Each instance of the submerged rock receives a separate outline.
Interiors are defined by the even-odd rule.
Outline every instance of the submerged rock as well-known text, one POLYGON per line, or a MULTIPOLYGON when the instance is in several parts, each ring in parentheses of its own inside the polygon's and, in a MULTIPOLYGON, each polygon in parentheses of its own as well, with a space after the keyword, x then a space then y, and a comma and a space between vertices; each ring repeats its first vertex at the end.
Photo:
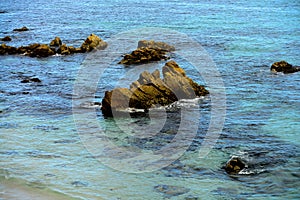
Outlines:
POLYGON ((106 91, 105 96, 102 101, 102 111, 105 116, 112 116, 114 111, 125 110, 123 109, 130 108, 142 109, 146 110, 152 107, 159 105, 163 106, 168 105, 178 100, 183 99, 190 99, 195 98, 198 96, 203 96, 209 93, 203 86, 198 84, 188 77, 186 75, 184 70, 178 66, 178 64, 174 61, 170 61, 166 63, 162 70, 163 74, 163 79, 161 79, 159 70, 155 70, 152 74, 145 70, 142 74, 141 72, 139 79, 131 84, 129 89, 127 88, 117 88, 111 91, 106 91))
POLYGON ((25 79, 20 82, 23 83, 27 83, 32 82, 39 83, 42 81, 38 78, 27 78, 29 79, 25 79))
POLYGON ((157 42, 153 40, 140 40, 138 43, 138 48, 145 47, 146 47, 154 49, 159 49, 170 52, 173 51, 175 51, 175 47, 168 44, 164 42, 159 42, 159 41, 157 42))
POLYGON ((30 30, 25 26, 21 28, 12 29, 14 30, 12 31, 18 31, 19 32, 26 31, 30 30))
POLYGON ((190 190, 190 189, 180 186, 164 185, 158 185, 154 187, 155 191, 163 194, 166 198, 170 198, 172 197, 181 195, 189 192, 190 190))
POLYGON ((12 40, 10 36, 6 36, 3 38, 1 38, 1 41, 11 41, 12 40))
POLYGON ((102 50, 106 48, 107 47, 107 43, 100 38, 96 35, 95 34, 91 34, 91 35, 87 37, 87 38, 81 46, 82 53, 83 52, 89 52, 95 49, 102 50))
POLYGON ((246 164, 238 157, 232 157, 226 164, 224 168, 227 173, 230 174, 237 174, 246 167, 246 164))
POLYGON ((287 62, 285 61, 281 61, 273 63, 270 70, 273 72, 279 72, 288 73, 292 73, 300 71, 300 67, 298 66, 293 66, 287 62))

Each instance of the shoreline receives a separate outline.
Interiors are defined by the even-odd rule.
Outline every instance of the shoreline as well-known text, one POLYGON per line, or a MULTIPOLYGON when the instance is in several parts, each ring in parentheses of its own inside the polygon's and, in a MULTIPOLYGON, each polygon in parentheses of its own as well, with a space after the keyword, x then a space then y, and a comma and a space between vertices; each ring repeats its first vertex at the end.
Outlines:
POLYGON ((5 179, 7 178, 1 177, 0 186, 0 199, 7 200, 60 200, 74 200, 78 198, 76 198, 70 197, 66 195, 43 187, 39 188, 38 187, 30 186, 27 182, 13 178, 5 179))

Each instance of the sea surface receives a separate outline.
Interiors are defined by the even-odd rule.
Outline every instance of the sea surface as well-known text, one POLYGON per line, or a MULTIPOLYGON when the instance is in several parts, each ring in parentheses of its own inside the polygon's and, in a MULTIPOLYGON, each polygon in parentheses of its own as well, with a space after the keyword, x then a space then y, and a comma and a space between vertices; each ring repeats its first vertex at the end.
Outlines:
MULTIPOLYGON (((294 65, 300 65, 300 0, 254 0, 250 1, 232 0, 202 0, 198 1, 160 0, 139 1, 135 0, 110 0, 106 1, 94 0, 41 0, 31 1, 1 0, 0 5, 0 38, 10 35, 13 41, 4 43, 15 47, 35 43, 48 43, 58 35, 66 45, 80 46, 87 36, 94 33, 106 41, 121 33, 151 27, 179 32, 186 35, 199 43, 214 62, 223 84, 226 114, 216 143, 212 143, 209 153, 204 157, 198 155, 210 126, 213 106, 210 96, 190 101, 177 103, 173 109, 160 109, 148 114, 134 115, 130 118, 113 119, 103 117, 100 108, 91 104, 80 105, 74 104, 74 99, 80 99, 80 94, 74 94, 74 85, 78 79, 79 73, 90 54, 77 54, 65 56, 53 56, 45 58, 33 58, 20 55, 0 55, 0 199, 6 199, 7 181, 17 185, 22 185, 45 190, 49 193, 62 193, 69 199, 126 199, 300 199, 300 193, 300 131, 300 73, 286 74, 270 72, 270 67, 273 62, 284 60, 294 65), (118 163, 118 159, 124 159, 123 154, 107 152, 109 156, 115 156, 114 163, 104 162, 88 148, 79 130, 74 110, 79 107, 83 113, 93 111, 99 127, 105 127, 107 136, 115 145, 145 151, 154 151, 170 144, 178 132, 182 113, 191 113, 188 123, 197 125, 196 133, 189 147, 176 159, 166 166, 153 170, 128 172, 126 163, 118 163), (239 175, 228 175, 222 167, 233 156, 239 156, 247 163, 248 169, 239 175), (38 77, 42 83, 20 83, 28 77, 38 77), (167 117, 162 129, 156 130, 156 123, 161 123, 160 116, 167 117), (27 26, 30 30, 26 32, 14 32, 13 29, 27 26), (155 134, 147 137, 151 129, 155 134), (199 117, 194 117, 193 113, 200 113, 199 117), (140 137, 133 136, 137 131, 140 137), (128 135, 126 129, 133 134, 128 135)), ((114 62, 102 74, 93 97, 93 102, 100 102, 106 90, 112 89, 116 86, 129 87, 130 80, 136 78, 123 76, 139 66, 126 67, 116 64, 122 57, 116 57, 114 62)), ((175 53, 170 57, 179 63, 189 77, 211 89, 199 72, 188 60, 175 53)), ((154 63, 154 68, 145 70, 152 71, 163 66, 165 61, 154 63)), ((14 199, 25 199, 21 195, 14 199)), ((124 43, 132 41, 125 38, 124 43)))

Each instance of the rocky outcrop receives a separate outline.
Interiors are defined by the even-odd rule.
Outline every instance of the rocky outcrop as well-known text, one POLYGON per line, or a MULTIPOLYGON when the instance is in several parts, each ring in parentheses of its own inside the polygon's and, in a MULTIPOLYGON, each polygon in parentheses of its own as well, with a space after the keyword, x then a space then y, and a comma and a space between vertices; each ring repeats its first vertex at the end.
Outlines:
POLYGON ((12 40, 10 36, 6 36, 3 38, 1 38, 1 41, 11 41, 12 40))
POLYGON ((246 167, 246 164, 238 157, 232 157, 226 164, 224 168, 227 173, 230 174, 237 174, 246 167))
POLYGON ((14 31, 23 32, 24 31, 28 31, 29 29, 25 26, 21 28, 18 28, 12 30, 14 31))
POLYGON ((107 47, 107 43, 101 39, 96 35, 95 34, 91 34, 84 42, 81 46, 81 47, 82 52, 89 52, 95 49, 102 50, 106 48, 107 47))
POLYGON ((175 47, 167 44, 163 42, 156 42, 152 40, 142 40, 138 42, 138 48, 129 54, 125 54, 123 58, 119 63, 120 64, 129 65, 136 64, 140 64, 147 63, 153 61, 167 60, 169 57, 165 55, 169 52, 174 51, 175 51, 175 47))
POLYGON ((300 67, 298 66, 293 66, 287 62, 285 61, 281 61, 273 63, 270 70, 273 72, 279 72, 288 73, 292 73, 300 71, 300 67))
POLYGON ((102 49, 106 48, 107 44, 107 43, 102 40, 97 36, 93 34, 91 34, 85 41, 82 45, 81 47, 76 48, 72 46, 68 46, 62 42, 60 38, 56 37, 51 41, 49 45, 45 44, 41 44, 35 43, 27 46, 23 46, 16 48, 17 47, 8 46, 5 44, 1 44, 0 49, 0 55, 11 54, 20 54, 27 55, 33 57, 47 57, 55 54, 68 55, 75 53, 80 53, 89 52, 94 49, 102 49))
POLYGON ((113 112, 117 112, 124 109, 129 108, 145 109, 146 110, 157 105, 161 105, 163 106, 168 105, 178 100, 183 99, 190 99, 194 98, 198 96, 203 96, 209 93, 204 87, 198 84, 188 77, 186 75, 184 70, 178 66, 178 64, 174 61, 170 61, 162 68, 163 79, 161 79, 159 70, 156 70, 152 73, 145 71, 141 73, 139 79, 131 84, 129 89, 127 88, 117 88, 111 91, 106 91, 105 96, 102 101, 102 111, 105 116, 112 116, 113 112))

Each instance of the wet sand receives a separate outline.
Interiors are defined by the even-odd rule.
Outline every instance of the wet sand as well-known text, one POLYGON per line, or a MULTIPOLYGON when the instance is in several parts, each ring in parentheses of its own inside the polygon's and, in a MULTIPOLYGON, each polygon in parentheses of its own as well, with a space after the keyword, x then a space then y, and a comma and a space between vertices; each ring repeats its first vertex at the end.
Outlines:
POLYGON ((3 200, 68 200, 75 199, 63 194, 44 188, 33 187, 29 185, 22 181, 16 181, 8 179, 4 180, 2 179, 0 183, 0 199, 3 200))

